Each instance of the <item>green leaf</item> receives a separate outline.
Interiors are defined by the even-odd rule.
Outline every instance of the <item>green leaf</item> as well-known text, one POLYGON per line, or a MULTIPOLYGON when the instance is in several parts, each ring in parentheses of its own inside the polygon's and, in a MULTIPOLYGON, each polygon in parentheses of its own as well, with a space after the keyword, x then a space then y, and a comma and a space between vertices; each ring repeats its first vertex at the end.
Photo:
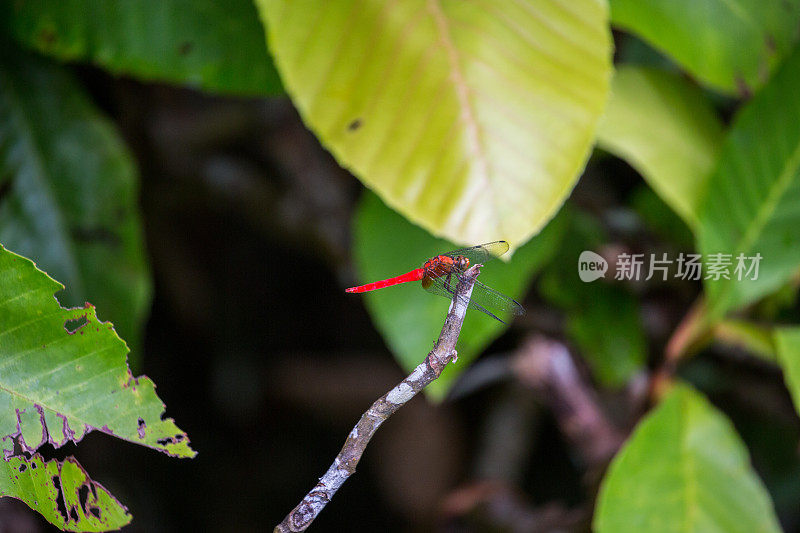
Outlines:
MULTIPOLYGON (((800 266, 800 242, 797 231, 800 224, 800 106, 796 97, 800 92, 800 49, 797 49, 786 61, 770 82, 739 113, 723 146, 716 171, 709 178, 708 193, 702 206, 697 232, 698 250, 703 253, 704 278, 708 276, 710 254, 730 254, 729 279, 705 279, 710 318, 717 319, 727 311, 747 304, 781 287, 800 266), (746 277, 746 270, 735 271, 740 253, 744 259, 761 255, 757 279, 751 280, 755 272, 746 277)), ((744 260, 747 268, 756 261, 744 260)))
POLYGON ((119 529, 130 522, 132 518, 125 507, 120 503, 101 485, 91 480, 74 458, 68 458, 62 462, 54 460, 46 462, 37 454, 30 459, 20 456, 10 458, 0 464, 4 471, 0 472, 0 497, 13 497, 19 499, 41 514, 51 523, 63 530, 72 531, 90 531, 95 532, 119 529))
POLYGON ((258 14, 250 0, 162 0, 151 2, 120 0, 60 0, 56 2, 28 1, 0 2, 0 32, 12 37, 21 44, 61 60, 90 62, 116 74, 132 76, 140 79, 183 84, 207 90, 238 94, 261 95, 282 93, 281 84, 264 46, 264 31, 258 20, 258 14))
MULTIPOLYGON (((554 305, 564 310, 566 317, 566 333, 579 349, 580 355, 588 361, 594 374, 603 385, 609 387, 619 387, 626 383, 643 368, 647 357, 647 345, 643 330, 638 300, 622 286, 600 279, 590 282, 581 281, 578 274, 578 263, 581 252, 587 250, 598 252, 606 239, 602 228, 595 219, 583 213, 573 212, 569 218, 569 223, 555 259, 548 264, 541 277, 539 289, 543 297, 554 305)), ((605 279, 613 278, 613 273, 606 272, 605 279)))
POLYGON ((635 35, 633 34, 620 34, 615 41, 615 66, 635 65, 657 69, 676 73, 681 71, 679 66, 669 58, 635 35))
POLYGON ((61 67, 15 49, 4 48, 0 53, 0 242, 34 259, 48 272, 67 283, 69 290, 58 298, 66 305, 81 305, 88 300, 101 307, 103 318, 111 319, 134 348, 140 345, 141 329, 150 307, 151 281, 145 258, 137 195, 138 177, 133 161, 114 127, 97 110, 71 75, 61 67))
MULTIPOLYGON (((444 240, 434 238, 387 207, 373 194, 367 192, 361 200, 354 223, 355 241, 354 254, 360 282, 366 283, 395 276, 419 267, 426 259, 458 247, 444 240)), ((395 357, 405 370, 410 371, 424 360, 439 335, 449 304, 449 300, 426 293, 418 284, 406 284, 353 296, 364 298, 371 317, 395 357)), ((480 281, 519 301, 525 293, 535 272, 553 255, 560 239, 563 225, 560 218, 555 218, 540 235, 516 251, 510 262, 492 261, 481 272, 480 281)), ((470 310, 467 314, 458 343, 458 361, 448 366, 440 378, 433 382, 426 390, 432 397, 441 398, 455 379, 475 357, 505 330, 506 326, 479 312, 470 310)))
POLYGON ((746 350, 754 355, 772 363, 776 362, 776 349, 771 329, 757 324, 735 319, 727 319, 719 322, 714 329, 714 339, 729 346, 734 346, 746 350))
POLYGON ((94 307, 88 304, 84 308, 66 309, 60 307, 53 294, 63 287, 37 268, 30 260, 8 251, 0 244, 0 439, 7 447, 17 438, 24 452, 32 453, 48 441, 56 447, 81 440, 87 432, 96 430, 179 457, 193 457, 186 434, 177 428, 172 419, 163 419, 164 405, 157 396, 153 382, 145 377, 134 378, 126 363, 126 347, 109 322, 99 322, 94 307))
POLYGON ((729 533, 776 532, 780 530, 768 493, 753 470, 745 447, 729 420, 702 396, 689 387, 678 385, 670 392, 656 409, 646 416, 611 464, 601 487, 594 519, 594 528, 597 533, 660 532, 722 532, 729 533))
POLYGON ((724 93, 751 94, 767 80, 771 72, 790 51, 798 36, 796 29, 800 23, 800 0, 610 0, 612 25, 632 32, 670 56, 703 83, 724 93))
POLYGON ((655 236, 678 249, 685 250, 690 250, 694 248, 694 236, 684 220, 680 218, 674 210, 670 208, 652 188, 643 184, 635 189, 629 198, 629 204, 645 225, 655 236))
POLYGON ((800 414, 800 327, 793 327, 777 328, 774 332, 774 339, 778 362, 783 370, 785 383, 792 397, 797 413, 800 414))
POLYGON ((598 130, 598 146, 625 160, 639 172, 666 203, 676 211, 690 227, 696 226, 698 206, 704 196, 705 186, 715 164, 723 138, 721 122, 700 89, 676 74, 643 67, 623 66, 617 70, 612 81, 612 96, 598 130))
POLYGON ((267 26, 270 47, 285 85, 304 120, 340 162, 399 213, 432 233, 463 245, 506 239, 518 247, 539 231, 558 210, 581 173, 592 144, 595 127, 605 103, 611 71, 611 43, 605 2, 593 0, 521 0, 513 2, 409 1, 399 2, 331 0, 322 4, 308 0, 256 0, 267 26))
POLYGON ((647 355, 647 347, 644 335, 639 303, 633 295, 619 288, 604 284, 593 282, 581 294, 585 295, 584 305, 570 308, 567 314, 567 334, 579 346, 581 355, 588 360, 595 375, 602 384, 611 387, 619 387, 624 385, 635 375, 643 369, 647 355))

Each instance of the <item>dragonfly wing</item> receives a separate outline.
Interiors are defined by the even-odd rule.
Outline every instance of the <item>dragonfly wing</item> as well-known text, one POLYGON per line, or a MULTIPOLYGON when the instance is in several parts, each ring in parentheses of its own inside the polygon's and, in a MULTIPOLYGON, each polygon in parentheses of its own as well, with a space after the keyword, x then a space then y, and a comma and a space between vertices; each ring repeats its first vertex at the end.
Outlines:
POLYGON ((509 245, 507 241, 496 241, 467 248, 456 250, 443 254, 450 257, 464 256, 468 259, 472 265, 485 263, 490 260, 505 254, 509 249, 509 245))
MULTIPOLYGON (((501 322, 506 323, 501 317, 520 315, 524 313, 522 306, 514 300, 496 291, 476 280, 469 303, 469 308, 478 310, 501 322)), ((442 296, 452 300, 456 293, 455 289, 458 282, 458 275, 435 277, 427 288, 429 292, 442 296)))
POLYGON ((508 314, 514 316, 524 315, 525 311, 522 305, 512 298, 495 290, 476 280, 473 292, 474 298, 481 304, 502 314, 508 314))

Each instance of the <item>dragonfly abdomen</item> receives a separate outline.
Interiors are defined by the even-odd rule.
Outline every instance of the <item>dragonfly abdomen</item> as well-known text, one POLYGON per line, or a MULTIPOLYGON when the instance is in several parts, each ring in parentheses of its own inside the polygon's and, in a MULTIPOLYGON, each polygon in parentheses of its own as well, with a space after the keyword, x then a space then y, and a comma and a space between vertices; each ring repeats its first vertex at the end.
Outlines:
POLYGON ((419 268, 397 277, 387 279, 360 286, 348 288, 345 292, 352 293, 358 293, 367 292, 403 283, 414 281, 418 281, 423 278, 425 271, 423 268, 419 268))

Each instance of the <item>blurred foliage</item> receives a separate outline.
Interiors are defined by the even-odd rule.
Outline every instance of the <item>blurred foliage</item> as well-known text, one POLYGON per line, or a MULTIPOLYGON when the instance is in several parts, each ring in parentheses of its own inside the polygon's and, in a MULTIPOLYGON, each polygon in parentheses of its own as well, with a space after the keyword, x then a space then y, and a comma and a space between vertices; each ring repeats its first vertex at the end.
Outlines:
POLYGON ((798 269, 800 254, 797 229, 800 224, 800 106, 793 104, 800 89, 800 49, 797 49, 786 61, 770 82, 738 113, 722 148, 718 167, 709 180, 707 194, 701 208, 700 222, 697 232, 698 250, 707 256, 718 253, 728 254, 733 268, 737 267, 739 254, 749 257, 762 256, 756 280, 744 275, 717 279, 705 279, 711 316, 718 316, 730 310, 748 304, 780 288, 798 269))
POLYGON ((638 372, 642 370, 647 358, 647 346, 640 315, 641 311, 638 300, 623 285, 613 282, 613 269, 607 272, 604 279, 584 284, 577 276, 578 258, 583 250, 599 252, 608 239, 602 226, 590 215, 581 212, 567 213, 568 226, 554 259, 545 269, 539 284, 540 293, 550 302, 564 311, 566 315, 566 334, 577 346, 581 355, 589 362, 595 376, 604 386, 615 387, 623 386, 638 372))
POLYGON ((152 287, 148 265, 146 261, 138 205, 138 177, 135 163, 115 127, 101 114, 70 72, 64 68, 8 45, 0 51, 0 188, 0 243, 36 261, 39 266, 68 287, 58 297, 64 306, 81 306, 88 301, 98 306, 103 319, 112 321, 134 351, 134 359, 138 361, 141 344, 141 329, 149 311, 152 287))
POLYGON ((390 206, 431 233, 464 246, 503 239, 518 247, 539 231, 562 205, 580 174, 591 149, 593 131, 605 105, 611 71, 611 43, 605 3, 591 0, 557 0, 494 3, 490 8, 469 2, 427 2, 420 0, 391 4, 345 0, 328 1, 323 9, 314 1, 258 0, 258 4, 268 27, 269 43, 285 85, 304 120, 339 161, 390 206))
POLYGON ((751 467, 747 451, 729 420, 697 392, 684 385, 678 385, 644 418, 610 466, 601 489, 593 525, 598 533, 613 532, 672 531, 781 532, 768 494, 751 467))
POLYGON ((778 361, 783 371, 786 384, 793 399, 796 411, 800 415, 800 327, 792 327, 780 328, 775 331, 774 339, 778 361))
POLYGON ((755 323, 730 318, 719 322, 715 328, 714 335, 716 340, 745 350, 753 355, 774 363, 777 359, 776 348, 771 329, 755 323))
POLYGON ((630 206, 642 220, 647 229, 664 242, 670 244, 680 250, 689 250, 693 248, 694 237, 691 231, 684 221, 668 206, 654 190, 643 185, 636 188, 631 195, 629 201, 630 206))
POLYGON ((250 0, 160 0, 156 2, 133 2, 126 0, 62 0, 55 2, 14 0, 0 3, 0 34, 5 33, 22 45, 61 60, 92 63, 118 75, 128 75, 144 80, 183 84, 205 90, 244 95, 266 95, 282 93, 282 87, 264 45, 264 32, 258 20, 258 14, 250 0))
POLYGON ((715 0, 610 0, 612 24, 640 36, 673 59, 697 79, 721 92, 748 95, 765 83, 772 71, 790 51, 798 38, 797 28, 800 23, 800 0, 738 0, 734 2, 722 2, 715 0))
POLYGON ((650 186, 691 226, 696 226, 698 206, 704 195, 707 180, 715 164, 722 140, 722 125, 710 103, 700 89, 678 75, 655 69, 622 65, 616 72, 612 84, 612 96, 598 130, 598 146, 628 161, 647 181, 650 186))

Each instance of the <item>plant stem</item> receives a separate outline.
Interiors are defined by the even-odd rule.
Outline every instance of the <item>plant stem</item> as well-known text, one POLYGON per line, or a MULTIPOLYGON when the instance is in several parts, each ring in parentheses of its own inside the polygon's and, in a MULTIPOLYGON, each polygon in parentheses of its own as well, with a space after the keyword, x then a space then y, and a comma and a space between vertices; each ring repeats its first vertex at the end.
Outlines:
POLYGON ((680 360, 684 359, 700 350, 711 341, 715 321, 709 313, 705 301, 701 298, 696 301, 677 327, 666 344, 664 360, 652 376, 649 395, 651 399, 658 400, 672 387, 675 373, 680 360))
POLYGON ((422 363, 404 380, 376 401, 372 405, 362 416, 347 438, 341 450, 329 468, 316 485, 290 513, 274 529, 274 533, 300 532, 306 530, 343 484, 355 471, 358 463, 367 445, 381 424, 419 392, 440 376, 446 365, 457 358, 455 347, 459 336, 474 284, 482 265, 475 265, 466 271, 457 286, 451 306, 438 339, 433 349, 422 363))

